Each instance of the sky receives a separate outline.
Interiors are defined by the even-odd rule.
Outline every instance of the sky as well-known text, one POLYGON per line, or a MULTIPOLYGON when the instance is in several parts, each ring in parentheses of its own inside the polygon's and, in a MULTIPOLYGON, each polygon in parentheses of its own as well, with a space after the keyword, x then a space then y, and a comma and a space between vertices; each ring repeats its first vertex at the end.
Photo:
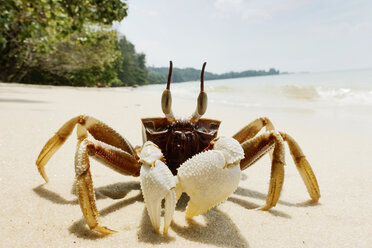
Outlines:
POLYGON ((176 67, 184 68, 188 67, 201 68, 203 62, 207 61, 207 71, 217 73, 255 69, 263 69, 276 68, 283 72, 322 71, 328 71, 367 68, 372 68, 372 1, 368 0, 227 0, 156 0, 128 0, 128 15, 121 23, 116 23, 115 28, 135 45, 137 52, 146 53, 147 66, 168 67, 170 59, 176 67))

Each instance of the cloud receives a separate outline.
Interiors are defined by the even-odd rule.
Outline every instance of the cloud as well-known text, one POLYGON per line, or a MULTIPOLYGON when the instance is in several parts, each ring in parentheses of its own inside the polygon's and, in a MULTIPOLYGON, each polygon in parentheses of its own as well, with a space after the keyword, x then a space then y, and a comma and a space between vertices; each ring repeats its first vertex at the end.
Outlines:
POLYGON ((239 13, 244 2, 243 0, 216 0, 214 4, 215 9, 220 12, 220 14, 229 16, 236 13, 239 13))
POLYGON ((272 0, 217 0, 214 2, 215 14, 216 18, 229 19, 238 17, 240 20, 248 22, 262 22, 267 21, 273 19, 275 15, 280 14, 284 12, 291 11, 295 10, 303 6, 309 0, 284 0, 280 1, 272 0))
POLYGON ((351 39, 358 37, 371 38, 372 36, 372 22, 367 22, 353 23, 349 21, 341 21, 339 22, 333 23, 326 25, 316 25, 312 27, 308 30, 309 35, 313 36, 326 37, 333 37, 339 39, 345 39, 347 36, 351 39))
POLYGON ((228 19, 232 17, 232 16, 241 15, 242 8, 244 4, 243 0, 216 0, 214 3, 215 13, 214 13, 217 18, 226 19, 228 19))

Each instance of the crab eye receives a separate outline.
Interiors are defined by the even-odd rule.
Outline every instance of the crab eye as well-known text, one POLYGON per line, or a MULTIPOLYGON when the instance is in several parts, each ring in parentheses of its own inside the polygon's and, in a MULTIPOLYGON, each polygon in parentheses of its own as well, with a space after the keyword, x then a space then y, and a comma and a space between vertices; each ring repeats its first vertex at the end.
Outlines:
POLYGON ((170 90, 166 89, 164 91, 162 95, 161 104, 163 113, 167 116, 168 115, 172 112, 171 108, 172 102, 172 98, 170 90))
POLYGON ((218 130, 220 123, 210 123, 209 128, 209 129, 214 130, 218 130))
POLYGON ((207 107, 207 94, 203 91, 202 90, 199 94, 197 101, 197 111, 199 114, 200 115, 204 115, 206 111, 207 107))
POLYGON ((162 95, 161 104, 162 110, 168 120, 169 121, 171 122, 175 121, 175 117, 174 116, 171 108, 172 102, 172 98, 170 89, 170 85, 172 73, 172 69, 173 65, 171 60, 170 63, 167 85, 167 86, 162 95))
POLYGON ((197 124, 197 126, 196 130, 202 135, 208 137, 209 141, 208 141, 209 143, 212 138, 209 137, 216 137, 220 124, 220 122, 216 120, 206 119, 200 119, 197 124))

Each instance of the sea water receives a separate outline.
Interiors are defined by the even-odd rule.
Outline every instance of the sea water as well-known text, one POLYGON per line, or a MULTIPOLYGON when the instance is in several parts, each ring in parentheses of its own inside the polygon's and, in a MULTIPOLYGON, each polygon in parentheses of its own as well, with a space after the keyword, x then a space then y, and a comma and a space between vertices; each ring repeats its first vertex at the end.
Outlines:
MULTIPOLYGON (((205 91, 207 92, 209 104, 222 104, 230 106, 245 108, 256 108, 261 109, 270 108, 286 110, 295 109, 334 108, 356 108, 372 110, 372 69, 366 69, 362 70, 357 70, 328 72, 308 73, 280 74, 271 76, 251 77, 231 79, 205 81, 205 91)), ((172 83, 171 88, 173 98, 195 99, 199 92, 200 82, 194 82, 172 83)), ((148 85, 150 86, 141 87, 141 91, 158 94, 164 90, 165 85, 148 85)))

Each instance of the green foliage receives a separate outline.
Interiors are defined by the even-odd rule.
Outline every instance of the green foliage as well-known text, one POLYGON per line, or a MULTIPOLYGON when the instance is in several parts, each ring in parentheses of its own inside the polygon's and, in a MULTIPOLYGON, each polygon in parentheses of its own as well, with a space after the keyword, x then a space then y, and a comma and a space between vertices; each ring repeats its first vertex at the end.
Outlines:
POLYGON ((98 30, 100 31, 91 32, 82 34, 78 33, 70 36, 69 39, 56 44, 56 50, 51 54, 38 54, 36 57, 37 63, 30 72, 26 74, 22 81, 26 83, 35 83, 61 85, 84 86, 109 86, 118 84, 117 75, 117 71, 120 70, 120 64, 121 54, 119 50, 117 33, 113 31, 98 30))
POLYGON ((280 73, 279 70, 276 70, 272 68, 268 71, 262 70, 248 70, 241 72, 232 72, 224 73, 219 75, 213 74, 206 76, 206 79, 226 79, 231 78, 250 77, 259 76, 272 75, 276 75, 280 73))
POLYGON ((149 82, 149 84, 163 84, 167 82, 167 75, 158 73, 151 70, 148 70, 148 76, 147 78, 149 82))
POLYGON ((134 45, 128 41, 124 35, 119 41, 119 45, 122 57, 122 65, 121 69, 118 73, 118 78, 122 81, 125 86, 139 85, 148 84, 146 63, 145 58, 145 54, 139 53, 141 54, 136 53, 134 45))
POLYGON ((111 87, 138 85, 148 84, 145 55, 136 53, 134 45, 128 41, 125 36, 118 38, 116 31, 97 30, 99 31, 82 34, 74 34, 68 39, 57 44, 57 48, 52 54, 44 55, 39 55, 37 58, 38 64, 23 78, 22 82, 28 83, 80 86, 90 86, 111 87))
POLYGON ((127 14, 127 8, 125 3, 120 0, 111 0, 105 1, 91 0, 3 0, 0 5, 0 80, 7 81, 20 81, 25 75, 34 70, 40 65, 39 58, 43 56, 50 55, 56 52, 62 41, 70 39, 70 36, 76 33, 86 33, 87 26, 98 25, 110 25, 114 21, 121 21, 127 14))
MULTIPOLYGON (((268 71, 262 70, 248 70, 241 72, 231 72, 220 74, 216 74, 208 72, 204 72, 204 79, 207 80, 226 79, 231 78, 250 77, 255 76, 274 75, 279 74, 279 70, 276 70, 272 68, 268 71)), ((200 78, 201 71, 193 68, 187 68, 183 69, 177 68, 173 68, 172 77, 172 82, 198 81, 200 78)), ((149 73, 149 79, 150 83, 166 83, 167 76, 170 68, 164 67, 157 68, 155 67, 148 67, 149 73)))

